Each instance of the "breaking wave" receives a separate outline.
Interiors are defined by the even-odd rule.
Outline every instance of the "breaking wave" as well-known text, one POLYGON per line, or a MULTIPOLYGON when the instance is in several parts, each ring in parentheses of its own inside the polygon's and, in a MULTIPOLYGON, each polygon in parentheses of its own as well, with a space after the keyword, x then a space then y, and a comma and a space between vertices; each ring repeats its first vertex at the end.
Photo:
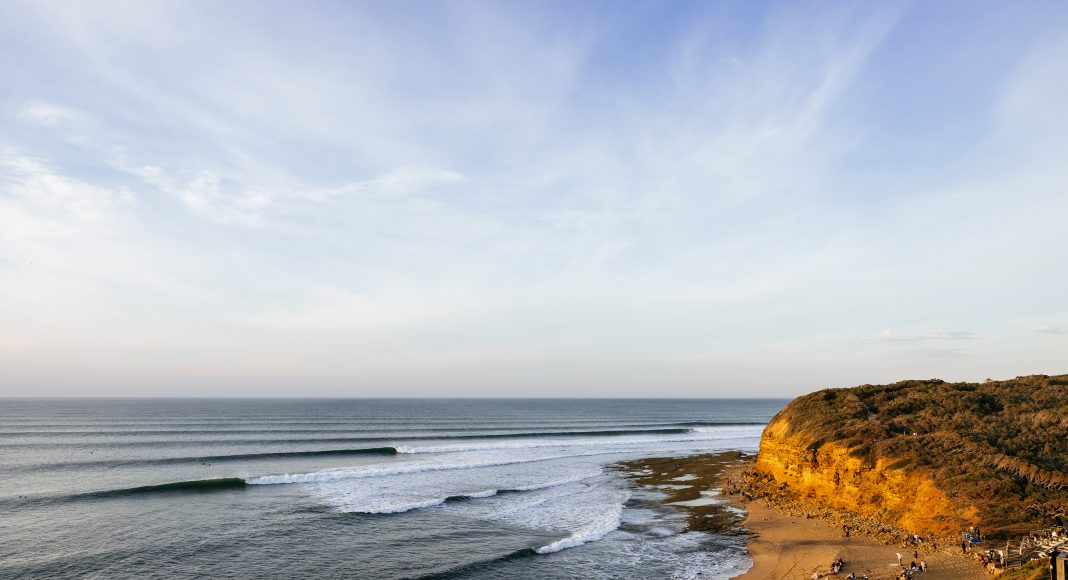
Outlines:
POLYGON ((342 500, 337 510, 347 513, 388 514, 399 513, 442 505, 447 503, 468 501, 515 493, 521 493, 557 487, 586 480, 601 475, 601 469, 595 469, 568 476, 526 485, 518 485, 502 489, 492 488, 455 494, 418 498, 413 498, 402 496, 379 496, 363 497, 348 501, 342 500))
POLYGON ((585 524, 566 537, 535 549, 537 554, 547 554, 582 545, 586 543, 599 540, 619 527, 624 503, 620 503, 600 518, 585 524))

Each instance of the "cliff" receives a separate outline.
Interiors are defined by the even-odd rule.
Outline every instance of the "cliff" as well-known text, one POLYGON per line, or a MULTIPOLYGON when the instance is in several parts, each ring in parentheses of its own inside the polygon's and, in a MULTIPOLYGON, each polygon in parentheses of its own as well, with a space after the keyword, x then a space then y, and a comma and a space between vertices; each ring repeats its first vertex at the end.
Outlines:
POLYGON ((1068 512, 1068 375, 1050 376, 1041 375, 980 383, 947 383, 941 380, 905 381, 889 385, 867 385, 846 389, 827 389, 795 399, 773 418, 763 433, 756 465, 757 473, 794 493, 826 505, 882 521, 915 533, 955 536, 972 524, 999 535, 1019 535, 1068 512))

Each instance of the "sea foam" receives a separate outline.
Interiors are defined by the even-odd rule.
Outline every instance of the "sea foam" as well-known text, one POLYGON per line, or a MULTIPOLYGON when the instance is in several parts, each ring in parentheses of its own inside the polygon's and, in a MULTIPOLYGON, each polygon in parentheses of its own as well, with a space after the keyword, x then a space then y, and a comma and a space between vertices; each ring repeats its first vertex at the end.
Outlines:
POLYGON ((573 532, 567 537, 535 549, 538 554, 546 554, 581 545, 585 543, 602 539, 606 535, 619 527, 623 506, 622 502, 613 506, 605 512, 573 532))
POLYGON ((379 514, 396 513, 438 506, 450 501, 467 500, 480 500, 496 496, 501 493, 527 492, 575 483, 598 476, 602 473, 600 469, 587 470, 583 469, 560 477, 546 478, 536 470, 520 473, 511 470, 504 472, 485 470, 475 473, 428 474, 421 477, 407 477, 389 481, 378 481, 374 486, 348 484, 341 482, 319 485, 312 489, 313 494, 341 512, 379 514))

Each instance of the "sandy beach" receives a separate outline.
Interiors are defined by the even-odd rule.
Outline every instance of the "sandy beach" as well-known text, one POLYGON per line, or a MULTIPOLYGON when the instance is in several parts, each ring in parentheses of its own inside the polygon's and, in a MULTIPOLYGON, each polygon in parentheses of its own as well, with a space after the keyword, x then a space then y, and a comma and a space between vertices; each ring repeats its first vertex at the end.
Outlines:
MULTIPOLYGON (((769 508, 761 499, 744 503, 743 507, 748 515, 742 525, 755 535, 748 545, 754 566, 739 579, 751 580, 810 579, 814 571, 826 575, 832 561, 838 557, 846 563, 837 577, 842 578, 851 573, 861 576, 866 575, 873 580, 896 578, 901 569, 897 565, 897 553, 902 554, 902 564, 908 565, 912 560, 912 551, 899 547, 885 545, 863 537, 853 536, 846 538, 839 527, 821 520, 786 515, 769 508)), ((953 555, 920 551, 919 558, 928 564, 928 572, 916 576, 925 580, 967 580, 988 577, 978 562, 953 555)))
MULTIPOLYGON (((624 463, 621 467, 638 483, 659 489, 667 494, 666 502, 688 512, 689 529, 752 535, 748 545, 753 567, 737 578, 745 580, 763 580, 810 579, 815 571, 822 577, 829 573, 831 563, 837 558, 845 563, 837 578, 844 578, 851 573, 874 580, 896 578, 900 573, 897 554, 901 553, 901 563, 908 566, 913 560, 913 550, 884 544, 862 536, 845 537, 841 526, 818 519, 787 515, 768 507, 763 500, 745 501, 735 496, 718 496, 725 470, 735 468, 750 460, 751 456, 735 452, 676 458, 651 458, 624 463), (716 497, 718 501, 702 501, 716 497)), ((915 577, 926 580, 968 580, 988 577, 978 562, 941 552, 921 551, 918 559, 927 562, 928 571, 915 577)))

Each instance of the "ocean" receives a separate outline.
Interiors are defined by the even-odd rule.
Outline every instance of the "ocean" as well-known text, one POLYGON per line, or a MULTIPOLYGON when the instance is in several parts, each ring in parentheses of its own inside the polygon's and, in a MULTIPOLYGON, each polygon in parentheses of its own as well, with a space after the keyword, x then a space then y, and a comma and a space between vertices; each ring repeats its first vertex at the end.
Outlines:
POLYGON ((762 428, 787 400, 681 399, 306 399, 40 400, 0 399, 0 578, 99 578, 272 577, 508 579, 527 578, 720 578, 739 574, 749 566, 742 537, 687 531, 678 510, 661 504, 659 492, 638 486, 611 465, 623 460, 730 450, 756 451, 762 428))

